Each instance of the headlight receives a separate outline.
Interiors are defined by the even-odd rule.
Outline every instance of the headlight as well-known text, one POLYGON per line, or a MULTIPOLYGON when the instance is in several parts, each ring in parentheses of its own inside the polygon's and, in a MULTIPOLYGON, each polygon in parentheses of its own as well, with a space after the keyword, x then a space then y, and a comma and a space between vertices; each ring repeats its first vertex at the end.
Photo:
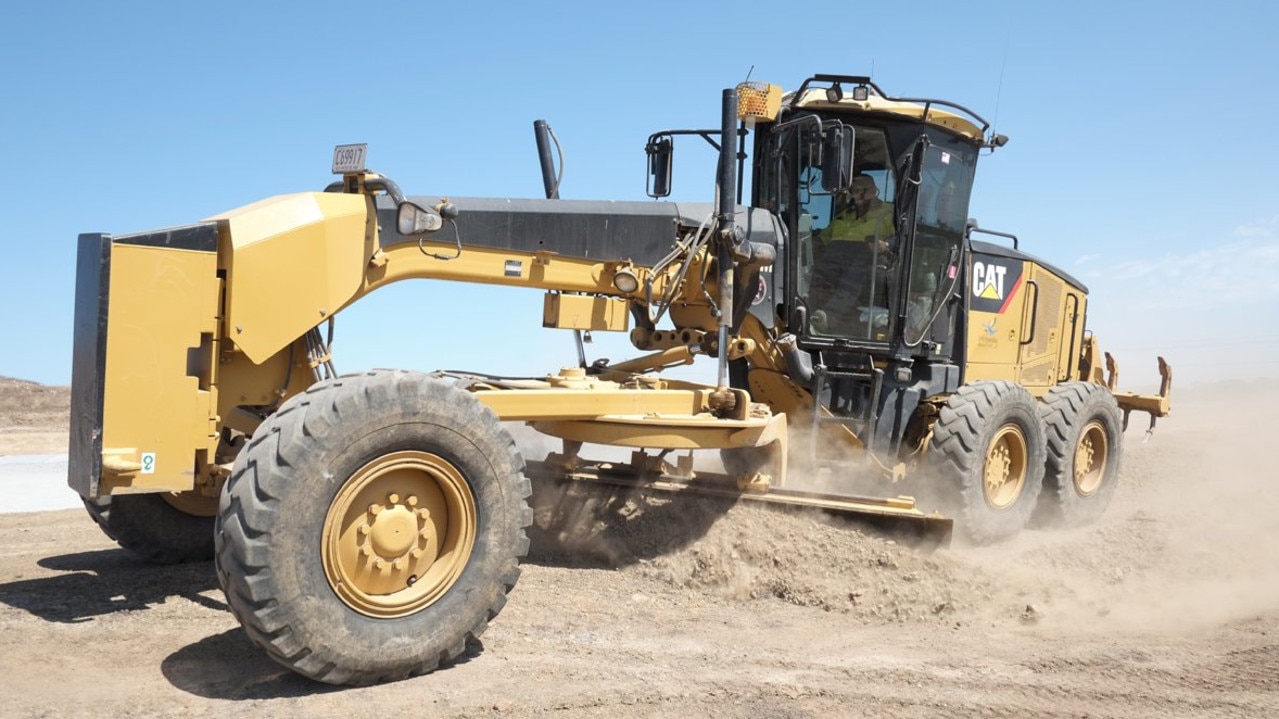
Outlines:
POLYGON ((639 279, 630 267, 621 267, 615 273, 612 281, 615 288, 620 292, 626 294, 630 294, 638 290, 639 286, 639 279))
POLYGON ((406 201, 399 205, 397 215, 397 225, 399 233, 404 236, 410 236, 422 234, 439 230, 443 224, 440 216, 413 203, 406 201))

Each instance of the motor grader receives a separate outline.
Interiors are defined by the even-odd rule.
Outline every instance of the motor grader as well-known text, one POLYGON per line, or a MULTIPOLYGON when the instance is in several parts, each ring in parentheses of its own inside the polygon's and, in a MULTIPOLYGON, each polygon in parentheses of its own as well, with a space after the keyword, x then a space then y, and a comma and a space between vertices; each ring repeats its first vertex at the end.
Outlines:
POLYGON ((123 546, 159 563, 213 558, 228 604, 252 640, 284 666, 326 683, 365 684, 425 673, 457 656, 502 609, 528 547, 532 482, 626 482, 654 491, 718 494, 894 520, 981 543, 1009 537, 1031 522, 1078 524, 1097 518, 1114 492, 1128 413, 1167 414, 1170 374, 1162 359, 1159 395, 1115 393, 1116 367, 1086 328, 1087 291, 1077 279, 1019 250, 1017 237, 984 229, 966 215, 978 156, 1007 142, 974 112, 945 100, 890 97, 866 76, 815 75, 787 94, 774 85, 747 83, 723 92, 719 127, 655 132, 646 144, 650 197, 669 197, 676 140, 701 138, 717 151, 716 196, 710 204, 560 200, 544 123, 536 123, 548 197, 528 200, 405 196, 393 180, 368 170, 364 145, 340 146, 333 157, 337 179, 323 191, 277 196, 185 226, 125 235, 81 234, 77 263, 69 481, 102 529, 123 546), (543 326, 574 331, 577 364, 516 379, 469 372, 378 370, 338 375, 331 350, 336 314, 385 285, 409 279, 448 280, 541 289, 543 326), (864 236, 836 237, 836 218, 861 211, 848 192, 857 185, 875 195, 879 229, 864 236), (616 363, 586 358, 584 334, 627 331, 640 356, 616 363), (523 422, 564 444, 541 462, 526 462, 504 423, 523 422), (715 368, 713 385, 662 374, 703 358, 715 368), (584 447, 631 447, 631 462, 589 460, 584 447), (724 472, 697 469, 692 456, 718 450, 724 472))

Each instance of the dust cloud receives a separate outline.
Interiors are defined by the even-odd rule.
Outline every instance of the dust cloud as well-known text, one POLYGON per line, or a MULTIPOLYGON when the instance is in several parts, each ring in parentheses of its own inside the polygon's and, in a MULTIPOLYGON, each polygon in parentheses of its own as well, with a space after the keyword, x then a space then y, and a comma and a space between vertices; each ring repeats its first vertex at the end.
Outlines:
POLYGON ((1121 484, 1111 507, 1098 525, 1062 533, 1029 533, 1002 554, 997 547, 972 555, 991 566, 1002 563, 1012 578, 1045 588, 1045 603, 1055 606, 1063 624, 1145 631, 1193 629, 1248 618, 1279 605, 1279 488, 1274 479, 1268 409, 1279 397, 1279 384, 1256 381, 1249 385, 1218 385, 1174 396, 1174 414, 1162 421, 1149 441, 1144 442, 1144 424, 1128 428, 1121 484))
POLYGON ((944 624, 1034 624, 1060 632, 1177 631, 1247 618, 1279 604, 1279 485, 1273 479, 1267 408, 1279 401, 1279 383, 1255 383, 1243 386, 1217 386, 1174 395, 1174 414, 1164 419, 1147 442, 1144 417, 1135 415, 1126 434, 1120 486, 1106 515, 1094 526, 1064 530, 1028 529, 1014 540, 993 546, 929 551, 856 523, 810 511, 782 511, 729 500, 655 497, 629 491, 567 486, 540 489, 531 562, 605 566, 655 579, 679 590, 732 602, 775 600, 819 608, 865 622, 930 622, 944 624))

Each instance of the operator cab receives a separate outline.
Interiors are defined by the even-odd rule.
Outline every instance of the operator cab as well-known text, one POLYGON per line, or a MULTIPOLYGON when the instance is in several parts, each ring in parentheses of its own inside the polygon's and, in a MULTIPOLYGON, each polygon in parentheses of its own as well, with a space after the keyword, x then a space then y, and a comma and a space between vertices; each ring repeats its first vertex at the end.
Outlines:
POLYGON ((989 124, 963 107, 940 100, 891 98, 866 77, 817 74, 781 100, 776 115, 755 119, 753 204, 776 212, 788 236, 775 279, 776 317, 812 370, 791 375, 814 395, 812 426, 833 422, 844 424, 868 445, 893 453, 909 431, 907 423, 923 398, 955 391, 960 385, 965 348, 965 293, 956 290, 965 275, 965 248, 969 202, 979 150, 1004 145, 1002 136, 983 137, 989 124), (842 149, 831 136, 852 138, 848 162, 834 161, 829 153, 842 149), (830 168, 849 166, 847 177, 829 178, 830 168))
POLYGON ((937 100, 907 101, 888 98, 868 78, 818 75, 786 99, 775 124, 756 128, 754 205, 776 209, 791 239, 779 314, 805 350, 864 351, 877 357, 950 356, 958 309, 947 305, 959 275, 965 225, 978 152, 985 145, 983 127, 935 105, 955 106, 937 100), (828 189, 822 180, 824 144, 821 139, 833 127, 844 127, 854 138, 851 182, 828 189), (845 85, 856 85, 850 98, 843 95, 845 85))

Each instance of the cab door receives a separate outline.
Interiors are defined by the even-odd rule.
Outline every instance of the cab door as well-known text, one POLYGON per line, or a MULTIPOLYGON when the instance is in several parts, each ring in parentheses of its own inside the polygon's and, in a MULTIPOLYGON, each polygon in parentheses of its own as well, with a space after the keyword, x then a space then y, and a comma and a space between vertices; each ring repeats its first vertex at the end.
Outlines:
POLYGON ((1038 395, 1060 382, 1068 380, 1073 375, 1080 349, 1084 298, 1083 293, 1048 269, 1033 263, 1028 263, 1027 300, 1030 304, 1025 313, 1028 321, 1020 345, 1020 381, 1038 395))
POLYGON ((1065 309, 1063 305, 1063 283, 1037 264, 1027 263, 1027 273, 1025 300, 1028 304, 1025 309, 1022 334, 1019 340, 1018 371, 1018 381, 1037 395, 1041 394, 1057 382, 1065 309))

